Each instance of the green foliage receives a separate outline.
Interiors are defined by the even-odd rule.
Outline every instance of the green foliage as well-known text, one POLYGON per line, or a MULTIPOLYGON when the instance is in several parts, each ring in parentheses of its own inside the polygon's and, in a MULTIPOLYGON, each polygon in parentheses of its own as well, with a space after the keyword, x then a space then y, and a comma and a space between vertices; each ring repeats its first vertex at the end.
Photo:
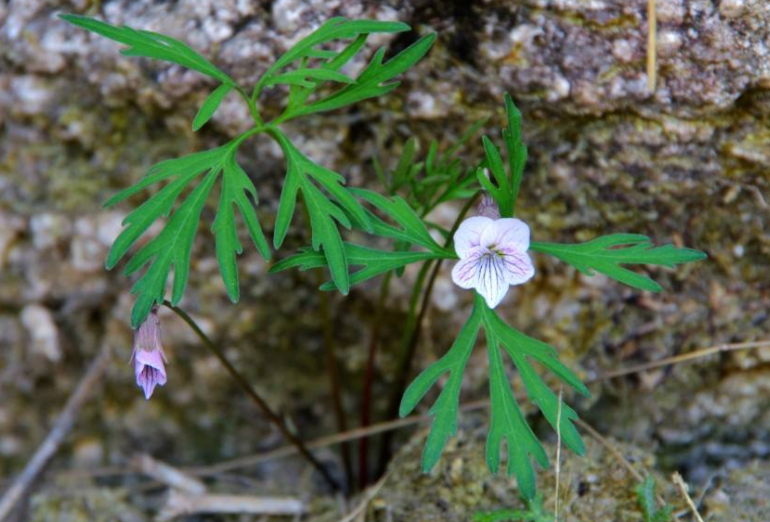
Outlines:
POLYGON ((128 215, 123 222, 125 227, 113 244, 106 261, 106 268, 111 269, 122 259, 141 236, 158 218, 170 218, 161 233, 137 251, 125 268, 126 275, 130 275, 149 263, 148 268, 132 288, 132 293, 139 294, 132 313, 132 326, 138 327, 154 304, 162 303, 165 297, 165 287, 170 271, 174 269, 172 301, 175 305, 182 297, 189 274, 190 254, 203 207, 217 179, 222 177, 222 188, 220 202, 213 228, 216 236, 216 249, 222 276, 229 295, 235 303, 238 299, 238 279, 234 255, 243 251, 237 236, 233 206, 238 207, 255 245, 263 257, 270 259, 270 251, 254 210, 258 195, 251 181, 235 160, 237 140, 222 147, 162 162, 153 166, 142 180, 111 198, 104 206, 110 207, 161 181, 172 180, 128 215), (194 180, 205 173, 203 178, 172 214, 175 202, 194 180))
MULTIPOLYGON (((106 206, 111 206, 161 181, 170 182, 128 216, 124 223, 126 227, 115 242, 106 261, 107 269, 114 266, 158 218, 169 218, 164 230, 135 254, 126 268, 127 275, 149 265, 131 290, 138 295, 131 322, 136 327, 142 322, 154 303, 163 302, 168 275, 174 269, 172 300, 176 304, 181 298, 189 275, 190 253, 202 210, 217 180, 221 179, 219 208, 213 225, 217 258, 228 295, 235 302, 240 298, 236 256, 242 252, 235 223, 235 207, 239 210, 254 243, 265 258, 269 258, 270 250, 254 211, 257 195, 252 182, 234 158, 238 147, 248 137, 265 132, 279 143, 286 157, 287 170, 275 224, 273 243, 276 249, 282 245, 295 211, 297 198, 302 194, 311 225, 313 250, 323 253, 324 263, 330 269, 333 285, 345 294, 350 287, 348 253, 354 254, 356 263, 365 267, 354 276, 357 282, 393 267, 444 254, 435 248, 431 254, 413 253, 396 256, 378 256, 368 249, 344 244, 337 225, 350 228, 352 221, 369 233, 373 230, 372 217, 345 187, 344 177, 306 158, 277 127, 279 123, 303 115, 339 108, 370 97, 383 95, 399 85, 394 78, 412 66, 429 50, 436 35, 428 35, 383 64, 384 48, 377 51, 366 69, 354 80, 339 70, 361 51, 371 33, 394 33, 409 30, 409 26, 399 22, 331 19, 294 46, 276 61, 257 82, 251 97, 227 75, 184 43, 164 35, 110 24, 79 15, 61 15, 65 21, 125 45, 121 54, 167 61, 196 71, 222 82, 204 101, 192 123, 193 130, 197 131, 211 119, 225 97, 234 90, 244 99, 256 126, 223 147, 160 163, 151 169, 144 179, 109 200, 106 206), (285 112, 269 124, 263 123, 256 103, 262 88, 281 85, 289 85, 289 95, 285 112), (310 95, 323 83, 342 85, 337 91, 309 102, 310 95), (325 49, 325 45, 335 45, 341 41, 349 41, 341 50, 325 49), (181 194, 188 189, 192 192, 172 211, 181 194)), ((416 230, 412 219, 407 235, 416 230)), ((379 220, 377 226, 390 226, 379 220)))
MULTIPOLYGON (((534 361, 549 369, 563 381, 585 396, 590 395, 583 383, 559 361, 555 350, 546 344, 527 336, 505 324, 480 296, 476 295, 473 312, 449 352, 417 377, 404 393, 399 413, 402 417, 408 415, 443 374, 449 372, 449 380, 430 412, 433 417, 431 430, 423 455, 423 469, 427 472, 436 464, 448 438, 455 434, 462 373, 476 340, 479 331, 482 326, 486 334, 490 373, 491 423, 487 443, 487 463, 493 473, 498 472, 500 461, 500 445, 505 439, 507 448, 507 467, 509 475, 515 474, 522 494, 529 500, 535 497, 535 478, 530 455, 542 466, 548 466, 548 460, 544 450, 524 418, 510 387, 501 355, 500 347, 509 355, 519 372, 531 401, 537 405, 551 425, 556 428, 558 409, 558 398, 542 381, 530 363, 534 361)), ((585 447, 573 423, 578 416, 570 407, 563 405, 559 427, 565 444, 578 454, 584 454, 585 447)))
POLYGON ((474 513, 473 522, 554 522, 554 515, 546 511, 543 506, 543 498, 542 494, 538 494, 531 500, 527 501, 527 510, 502 509, 490 512, 484 512, 474 513))
POLYGON ((456 434, 460 391, 463 373, 478 336, 483 317, 483 313, 477 301, 471 315, 461 330, 449 351, 440 359, 421 373, 411 384, 404 393, 400 406, 399 414, 402 418, 410 413, 434 385, 443 374, 449 373, 447 382, 439 397, 429 411, 429 415, 433 416, 431 428, 422 456, 422 467, 425 472, 430 471, 438 461, 448 439, 456 434))
POLYGON ((506 172, 499 149, 494 144, 487 136, 483 136, 483 144, 486 156, 485 166, 491 174, 489 178, 482 167, 477 170, 477 178, 482 187, 492 196, 499 206, 501 217, 512 217, 515 212, 515 206, 527 158, 527 149, 521 139, 521 114, 510 97, 506 92, 505 101, 508 124, 507 128, 503 130, 503 138, 506 146, 508 158, 508 172, 506 172))
POLYGON ((252 99, 257 99, 263 88, 279 84, 286 84, 291 86, 288 104, 283 114, 277 118, 276 123, 286 121, 300 116, 337 109, 369 98, 383 96, 400 85, 394 78, 409 69, 426 54, 435 39, 435 34, 426 35, 396 56, 384 63, 385 48, 381 48, 375 53, 367 67, 354 80, 338 71, 361 51, 369 33, 394 33, 409 30, 409 26, 399 22, 387 22, 372 20, 347 20, 343 18, 332 18, 299 42, 276 61, 259 80, 253 92, 252 99), (332 93, 309 102, 309 98, 320 84, 331 81, 345 85, 332 93), (354 40, 340 51, 329 50, 321 47, 339 40, 354 40), (280 72, 292 65, 297 65, 296 69, 280 72), (318 60, 317 67, 311 67, 311 60, 318 60))
MULTIPOLYGON (((346 207, 352 221, 363 228, 364 224, 369 224, 369 231, 377 235, 396 240, 404 244, 421 246, 428 250, 418 252, 414 251, 398 250, 394 252, 379 250, 343 242, 344 256, 349 265, 364 267, 350 275, 349 284, 357 284, 389 271, 399 269, 409 264, 434 259, 451 259, 456 257, 453 251, 443 248, 434 241, 423 222, 403 199, 397 196, 391 199, 371 191, 360 189, 349 189, 351 193, 370 204, 396 224, 392 224, 379 217, 370 210, 364 209, 363 220, 360 213, 354 214, 346 207)), ((270 271, 277 272, 297 267, 303 270, 320 267, 331 266, 328 257, 309 249, 305 249, 275 264, 270 271)), ((321 286, 323 290, 339 289, 336 279, 321 286)))
POLYGON ((84 16, 69 14, 61 14, 61 18, 70 23, 127 46, 127 48, 120 51, 123 55, 131 57, 145 57, 174 63, 216 79, 225 84, 235 85, 234 81, 226 74, 217 68, 209 61, 187 45, 171 37, 149 31, 136 30, 126 26, 117 27, 107 23, 84 16))
POLYGON ((564 244, 532 242, 530 246, 531 250, 550 254, 573 266, 583 273, 590 276, 596 271, 627 285, 643 290, 657 292, 661 290, 661 286, 651 279, 626 269, 622 265, 646 264, 670 267, 707 258, 703 252, 687 248, 677 248, 671 245, 654 247, 647 236, 636 234, 610 234, 585 243, 577 244, 564 244))
POLYGON ((669 522, 672 517, 672 507, 667 505, 660 509, 657 508, 657 504, 655 496, 655 481, 652 476, 648 476, 642 483, 637 486, 636 490, 637 499, 644 516, 644 522, 669 522))
MULTIPOLYGON (((345 258, 351 266, 362 266, 363 268, 351 274, 349 280, 350 285, 358 284, 377 276, 403 267, 410 264, 435 259, 449 258, 451 254, 444 255, 434 252, 384 251, 344 242, 345 258)), ((311 249, 305 249, 277 263, 270 268, 270 273, 275 273, 292 268, 297 268, 304 270, 328 266, 328 261, 324 255, 311 249)), ((320 288, 325 291, 338 289, 334 281, 330 281, 323 284, 320 288)))
POLYGON ((278 209, 273 240, 275 249, 280 248, 288 230, 294 211, 298 194, 302 192, 309 215, 312 232, 312 249, 319 250, 322 246, 334 283, 341 293, 347 294, 349 289, 348 262, 340 233, 334 221, 349 229, 352 225, 345 210, 366 230, 371 232, 372 226, 368 215, 348 190, 343 187, 344 178, 337 173, 316 164, 304 156, 280 131, 274 130, 272 134, 281 146, 287 161, 287 173, 278 209), (334 203, 324 195, 316 184, 320 185, 335 199, 334 203))
POLYGON ((449 201, 471 197, 478 189, 475 173, 477 165, 470 167, 464 164, 457 155, 486 122, 487 119, 480 119, 468 129, 443 153, 439 151, 439 144, 436 140, 431 141, 425 158, 420 160, 417 153, 418 145, 416 138, 408 138, 394 169, 386 172, 375 157, 374 165, 377 174, 383 185, 391 195, 401 194, 420 216, 425 216, 441 204, 449 201))

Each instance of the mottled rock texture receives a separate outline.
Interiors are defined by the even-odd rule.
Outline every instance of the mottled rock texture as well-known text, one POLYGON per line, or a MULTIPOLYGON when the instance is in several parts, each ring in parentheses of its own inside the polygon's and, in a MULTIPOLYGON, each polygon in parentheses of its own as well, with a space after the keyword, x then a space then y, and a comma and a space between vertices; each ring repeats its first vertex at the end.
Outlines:
MULTIPOLYGON (((164 314, 165 338, 170 359, 169 384, 146 404, 131 382, 128 282, 117 272, 105 273, 101 263, 129 205, 107 212, 99 206, 113 192, 138 180, 153 162, 221 143, 248 125, 248 113, 234 96, 227 99, 209 126, 193 135, 189 122, 213 86, 201 76, 169 65, 120 57, 117 45, 64 24, 55 16, 61 12, 87 13, 111 22, 164 32, 190 43, 244 85, 252 84, 281 52, 332 15, 405 20, 420 33, 439 31, 435 48, 391 95, 349 109, 288 124, 286 129, 308 155, 346 175, 352 185, 377 187, 371 157, 393 158, 410 135, 447 145, 476 119, 491 114, 489 133, 502 124, 502 94, 509 91, 523 111, 530 158, 519 205, 537 240, 576 241, 611 232, 630 231, 707 251, 709 260, 672 271, 654 270, 666 291, 656 296, 625 288, 602 277, 586 278, 550 259, 538 258, 536 280, 513 293, 499 309, 515 326, 558 347, 565 361, 590 376, 625 363, 647 361, 715 344, 770 337, 770 205, 770 3, 760 0, 658 0, 658 84, 648 91, 645 69, 647 32, 646 0, 401 1, 255 0, 106 1, 0 0, 0 464, 17 471, 41 438, 87 362, 105 341, 115 347, 116 359, 101 400, 85 410, 71 449, 60 456, 62 466, 122 463, 138 446, 177 463, 201 463, 274 446, 281 440, 266 424, 253 424, 255 412, 180 322, 164 314)), ((769 351, 724 354, 692 366, 658 371, 593 387, 596 399, 577 408, 603 432, 655 452, 666 471, 678 466, 698 486, 711 472, 769 456, 770 423, 767 393, 769 351)), ((309 437, 334 430, 325 380, 317 376, 325 361, 312 274, 266 275, 265 263, 250 248, 240 260, 242 303, 230 305, 218 275, 209 232, 211 213, 206 213, 194 251, 191 283, 183 303, 271 401, 309 437)), ((350 418, 355 420, 376 284, 354 291, 347 301, 333 296, 333 321, 350 418)), ((444 352, 467 312, 468 297, 441 275, 417 360, 421 368, 444 352)), ((284 167, 278 148, 261 138, 242 147, 241 161, 261 192, 260 216, 270 229, 284 167)), ((376 396, 386 396, 409 286, 399 280, 389 300, 376 396)), ((469 398, 485 396, 485 357, 478 351, 465 379, 469 398)), ((401 50, 417 37, 410 33, 376 42, 401 50)), ((306 243, 303 224, 297 221, 285 251, 306 243)), ((271 90, 262 99, 268 115, 277 113, 282 96, 271 90)), ((451 207, 435 217, 442 222, 454 219, 451 207)), ((481 157, 476 143, 467 149, 470 158, 481 157)))

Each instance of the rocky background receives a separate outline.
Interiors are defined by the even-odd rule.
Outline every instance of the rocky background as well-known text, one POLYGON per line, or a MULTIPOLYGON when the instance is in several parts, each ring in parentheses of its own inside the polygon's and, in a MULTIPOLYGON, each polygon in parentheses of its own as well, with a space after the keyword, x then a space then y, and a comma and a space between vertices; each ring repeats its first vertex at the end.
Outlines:
MULTIPOLYGON (((438 31, 436 46, 391 95, 344 110, 289 124, 285 128, 309 157, 344 174, 352 185, 377 187, 371 158, 389 162, 411 135, 447 146, 479 117, 492 116, 485 130, 494 136, 502 122, 502 94, 509 91, 521 109, 530 157, 519 210, 538 240, 577 241, 624 230, 707 251, 706 262, 651 274, 666 288, 657 296, 629 289, 600 276, 586 278, 554 260, 537 257, 538 277, 510 295, 500 310, 517 327, 558 347, 564 361, 589 379, 609 370, 717 344, 770 338, 770 206, 770 4, 763 0, 658 0, 658 84, 653 93, 646 85, 647 1, 639 0, 344 1, 340 0, 114 0, 108 1, 0 0, 0 488, 7 486, 43 438, 91 359, 107 344, 113 360, 97 396, 81 412, 74 430, 17 520, 151 520, 159 501, 133 474, 72 475, 81 469, 124 468, 132 455, 145 451, 179 467, 207 464, 280 446, 284 441, 241 394, 181 321, 163 313, 164 340, 169 358, 169 384, 146 403, 132 381, 129 282, 117 271, 105 272, 102 261, 129 207, 105 212, 100 205, 111 193, 136 181, 155 162, 221 143, 248 125, 248 112, 233 95, 200 133, 191 133, 190 121, 212 86, 203 76, 168 65, 121 57, 115 44, 63 23, 56 14, 75 11, 180 38, 205 54, 243 85, 251 85, 276 57, 330 16, 363 17, 406 21, 417 31, 373 42, 399 51, 422 33, 438 31)), ((657 472, 663 495, 678 508, 684 504, 666 479, 677 469, 703 497, 698 506, 710 520, 767 520, 767 459, 770 454, 770 348, 735 353, 593 385, 594 400, 573 403, 581 415, 645 472, 657 472)), ((326 361, 313 274, 266 275, 266 266, 252 248, 239 260, 243 300, 233 307, 224 293, 208 232, 209 212, 195 246, 190 285, 182 303, 305 440, 335 432, 326 379, 318 376, 326 361)), ((432 476, 422 476, 417 467, 421 432, 405 448, 369 508, 370 520, 467 520, 475 510, 518 506, 514 486, 480 471, 485 415, 467 414, 459 437, 432 476)), ((633 498, 634 481, 616 471, 605 448, 592 442, 587 458, 565 457, 563 520, 642 520, 633 498)), ((353 291, 348 299, 332 296, 333 325, 350 425, 357 423, 368 336, 377 297, 377 283, 353 291)), ((230 482, 216 482, 221 491, 299 495, 313 503, 313 520, 339 520, 340 508, 302 461, 289 459, 243 470, 230 482)), ((443 353, 466 316, 471 296, 453 287, 445 271, 439 278, 417 362, 422 368, 443 353)), ((279 148, 261 137, 241 148, 241 161, 261 193, 260 218, 270 229, 284 166, 279 148)), ((412 272, 395 284, 386 307, 384 337, 375 391, 382 409, 393 374, 412 272)), ((467 399, 486 397, 484 353, 478 349, 466 374, 467 399)), ((262 99, 267 115, 279 111, 280 92, 268 92, 262 99)), ((303 224, 297 221, 285 251, 305 243, 303 224)), ((324 461, 340 470, 335 447, 320 451, 324 461)), ((550 497, 554 482, 551 472, 542 474, 541 489, 550 497)), ((451 223, 458 208, 443 209, 435 219, 451 223)), ((481 147, 472 142, 466 155, 478 159, 481 147)))

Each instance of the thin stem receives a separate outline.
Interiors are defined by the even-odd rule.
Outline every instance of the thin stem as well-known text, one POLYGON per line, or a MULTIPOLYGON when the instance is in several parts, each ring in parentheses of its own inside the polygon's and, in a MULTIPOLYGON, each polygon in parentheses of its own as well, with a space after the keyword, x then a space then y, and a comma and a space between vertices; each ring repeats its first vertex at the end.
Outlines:
MULTIPOLYGON (((376 356, 379 345, 380 328, 386 300, 389 293, 390 284, 394 271, 389 271, 382 280, 377 304, 371 326, 369 341, 368 354, 362 399, 360 428, 367 428, 371 423, 372 399, 372 388, 374 379, 376 356)), ((369 471, 368 466, 368 437, 362 437, 359 442, 359 488, 363 490, 368 482, 369 471)))
POLYGON ((239 86, 235 88, 247 104, 251 115, 257 127, 262 127, 264 124, 262 119, 260 115, 256 104, 256 100, 249 97, 247 93, 239 86))
MULTIPOLYGON (((324 341, 327 374, 329 381, 329 387, 338 431, 343 432, 347 431, 347 423, 342 400, 342 396, 333 330, 331 320, 328 294, 320 289, 325 279, 323 270, 319 268, 314 270, 319 306, 319 313, 324 341)), ((351 485, 353 475, 350 448, 349 444, 342 444, 341 453, 347 485, 351 485)), ((303 197, 303 208, 306 222, 312 236, 311 220, 307 203, 303 197)))
MULTIPOLYGON (((392 389, 388 406, 386 419, 391 419, 397 416, 401 397, 405 389, 418 343, 420 339, 423 321, 427 313, 433 288, 444 259, 437 259, 434 263, 416 320, 407 321, 409 336, 408 343, 403 352, 397 375, 395 384, 392 389)), ((467 202, 458 215, 444 244, 445 249, 451 245, 454 236, 461 223, 482 192, 478 190, 467 202)), ((390 457, 390 449, 391 433, 387 433, 383 438, 383 445, 380 453, 379 474, 383 473, 390 457)), ((429 269, 430 262, 423 264, 423 269, 429 269)), ((410 308, 410 320, 413 312, 410 308)))
MULTIPOLYGON (((417 414, 404 418, 378 423, 365 428, 358 428, 345 433, 338 433, 307 442, 307 447, 312 449, 323 448, 344 442, 358 439, 431 421, 432 417, 427 414, 417 414)), ((255 466, 262 463, 296 454, 297 450, 295 446, 286 446, 254 455, 245 456, 206 466, 182 468, 182 471, 195 476, 210 476, 230 472, 237 469, 255 466)), ((135 472, 135 468, 115 467, 65 471, 56 474, 58 479, 65 480, 92 479, 96 477, 118 476, 135 472)), ((697 350, 691 353, 702 359, 714 353, 714 349, 720 348, 720 351, 757 349, 770 346, 770 340, 764 340, 711 347, 697 350)), ((489 399, 482 399, 465 403, 459 407, 459 412, 464 413, 489 408, 489 399)), ((590 384, 601 382, 615 378, 610 374, 604 374, 586 382, 590 384)), ((683 359, 669 358, 667 364, 673 366, 687 361, 683 359)), ((637 368, 628 373, 643 372, 646 368, 637 368)), ((517 394, 517 400, 526 398, 517 394)))
POLYGON ((202 342, 217 358, 242 391, 253 401, 262 412, 279 430, 284 436, 312 466, 316 468, 333 490, 338 491, 342 490, 341 485, 315 457, 298 437, 292 433, 278 415, 274 412, 240 372, 233 366, 224 354, 201 329, 195 321, 183 310, 168 301, 164 301, 163 305, 170 309, 192 329, 202 342))
MULTIPOLYGON (((347 432, 346 418, 342 400, 341 388, 336 353, 336 348, 330 314, 329 298, 328 293, 318 289, 319 307, 319 312, 323 333, 325 349, 327 370, 334 411, 339 432, 347 432)), ((348 486, 352 483, 353 474, 352 469, 350 444, 343 444, 341 450, 344 469, 348 486)), ((315 269, 316 286, 320 287, 324 281, 323 269, 315 269)))

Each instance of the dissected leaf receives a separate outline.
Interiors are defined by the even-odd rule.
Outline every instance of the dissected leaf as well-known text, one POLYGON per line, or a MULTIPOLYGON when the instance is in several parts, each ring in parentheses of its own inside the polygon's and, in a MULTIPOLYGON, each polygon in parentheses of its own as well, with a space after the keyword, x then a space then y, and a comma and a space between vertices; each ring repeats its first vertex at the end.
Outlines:
POLYGON ((135 328, 143 321, 153 304, 161 303, 165 297, 165 287, 170 271, 174 269, 173 302, 181 300, 189 272, 190 254, 203 206, 217 179, 221 176, 222 182, 219 207, 213 225, 216 241, 215 246, 221 272, 228 294, 233 301, 237 301, 239 296, 237 267, 235 257, 243 251, 238 239, 234 213, 235 206, 239 210, 256 248, 265 259, 270 259, 270 250, 258 221, 254 207, 257 201, 257 193, 251 181, 234 159, 238 141, 236 140, 225 146, 162 162, 152 167, 146 176, 135 185, 119 193, 106 203, 109 207, 165 179, 171 181, 128 215, 123 222, 125 227, 113 244, 106 262, 107 269, 112 269, 137 241, 158 218, 171 216, 161 233, 136 252, 126 266, 128 276, 147 264, 151 264, 131 290, 138 296, 132 315, 132 324, 135 328), (205 172, 206 176, 179 205, 172 214, 172 209, 184 190, 192 185, 194 180, 205 172))
MULTIPOLYGON (((349 280, 351 286, 365 281, 392 270, 396 270, 410 264, 435 259, 446 258, 450 255, 443 256, 434 252, 394 251, 384 251, 348 243, 343 243, 348 266, 362 266, 363 268, 352 273, 349 280)), ((323 253, 308 248, 277 263, 271 267, 270 272, 274 273, 293 268, 304 270, 329 266, 323 253)), ((320 286, 321 290, 333 290, 337 287, 333 281, 329 281, 320 286)))
POLYGON ((435 39, 435 34, 431 34, 422 38, 384 64, 382 62, 385 50, 381 49, 376 53, 365 70, 356 78, 355 82, 324 98, 298 108, 282 117, 284 121, 298 116, 333 110, 348 105, 370 98, 384 95, 397 87, 399 82, 391 80, 411 67, 425 55, 435 39))
POLYGON ((476 303, 484 312, 484 324, 488 347, 490 391, 490 426, 486 446, 486 454, 487 464, 492 473, 497 473, 500 461, 500 445, 505 439, 507 451, 507 467, 509 475, 516 475, 520 491, 524 497, 530 499, 534 497, 536 489, 534 470, 529 459, 530 455, 543 467, 548 467, 548 459, 542 446, 524 417, 513 395, 500 355, 500 340, 494 327, 490 322, 490 311, 477 294, 476 303))
MULTIPOLYGON (((276 60, 272 66, 266 71, 261 82, 263 86, 274 74, 293 62, 309 57, 318 57, 318 51, 317 46, 337 40, 352 39, 364 34, 377 33, 394 33, 407 31, 411 28, 406 24, 399 22, 392 22, 373 20, 347 20, 340 17, 336 17, 329 20, 312 33, 298 42, 288 51, 276 60)), ((344 60, 338 59, 339 63, 344 60)), ((346 59, 351 58, 354 53, 346 59)))
POLYGON ((302 192, 310 219, 313 249, 318 250, 322 248, 334 283, 341 293, 348 294, 350 284, 346 254, 337 224, 350 229, 351 223, 345 212, 350 213, 365 230, 372 230, 369 216, 366 212, 344 186, 344 178, 337 173, 316 164, 304 156, 280 131, 274 130, 273 135, 283 150, 287 163, 287 173, 279 203, 273 239, 275 248, 279 248, 282 244, 293 216, 298 193, 302 192), (317 187, 316 183, 322 187, 334 198, 334 203, 317 187))
POLYGON ((212 170, 173 214, 160 234, 139 250, 127 265, 125 271, 126 275, 130 275, 151 262, 145 272, 133 286, 131 292, 138 295, 132 311, 131 324, 135 329, 143 322, 153 305, 162 303, 165 296, 165 285, 172 267, 174 271, 174 279, 171 302, 177 304, 181 299, 188 280, 191 249, 200 218, 201 211, 219 173, 219 170, 212 170))
POLYGON ((578 418, 574 411, 563 403, 560 422, 557 429, 558 398, 543 382, 528 360, 533 359, 550 369, 563 381, 588 396, 588 391, 578 378, 558 361, 555 350, 546 344, 526 336, 508 325, 487 305, 482 297, 476 294, 472 313, 449 352, 417 377, 404 394, 400 411, 401 416, 408 415, 443 374, 450 372, 448 382, 431 411, 434 416, 424 455, 423 462, 427 471, 437 462, 447 438, 455 434, 462 371, 477 338, 479 329, 483 327, 486 336, 490 373, 491 422, 486 447, 487 463, 493 474, 498 471, 500 463, 500 447, 504 440, 507 448, 507 466, 509 474, 516 475, 522 495, 531 501, 535 494, 535 477, 530 456, 543 466, 548 466, 548 460, 544 450, 525 419, 511 390, 500 353, 502 349, 510 356, 517 368, 530 398, 538 407, 554 428, 559 430, 567 446, 581 455, 584 451, 584 445, 573 423, 578 418))
POLYGON ((122 191, 108 200, 105 206, 110 207, 155 183, 174 177, 176 178, 130 213, 123 221, 124 228, 112 245, 105 264, 107 269, 113 268, 157 218, 168 216, 181 193, 198 176, 205 171, 219 170, 226 151, 224 146, 213 150, 192 154, 181 158, 164 161, 153 166, 145 177, 133 186, 122 191))
POLYGON ((460 392, 463 374, 469 357, 476 342, 482 319, 480 310, 475 307, 470 317, 459 333, 449 351, 440 359, 421 373, 407 388, 400 403, 399 416, 404 417, 410 413, 442 375, 449 373, 448 379, 438 398, 428 412, 433 418, 431 429, 424 448, 422 458, 422 469, 428 473, 438 461, 449 438, 456 435, 460 392))
POLYGON ((237 207, 243 218, 255 246, 265 260, 270 260, 270 249, 257 218, 254 206, 257 202, 257 192, 249 177, 236 161, 234 151, 231 151, 224 160, 223 169, 222 185, 219 205, 212 229, 215 235, 215 249, 221 273, 228 295, 232 302, 237 302, 239 298, 239 280, 236 260, 236 256, 242 253, 243 249, 238 237, 235 221, 234 207, 237 207), (249 200, 249 196, 254 199, 254 204, 249 200))
POLYGON ((672 267, 679 264, 701 260, 707 257, 705 253, 687 248, 677 248, 672 245, 654 246, 647 236, 636 234, 610 234, 585 243, 575 244, 563 244, 536 242, 531 243, 530 249, 536 251, 550 254, 573 266, 583 273, 589 276, 599 272, 620 282, 638 289, 656 292, 661 290, 660 285, 648 277, 636 273, 623 267, 623 265, 645 264, 672 267))
POLYGON ((515 206, 527 157, 527 149, 521 140, 521 131, 520 127, 521 115, 510 97, 506 92, 505 100, 508 123, 507 128, 503 129, 503 138, 506 145, 508 157, 508 170, 505 169, 500 151, 486 135, 482 139, 486 156, 486 166, 491 176, 487 178, 486 171, 480 167, 477 172, 478 181, 497 203, 502 217, 512 217, 515 212, 515 206))
MULTIPOLYGON (((397 196, 390 199, 373 191, 361 189, 351 189, 350 192, 371 204, 398 224, 401 228, 392 225, 388 223, 371 213, 367 212, 372 226, 372 230, 374 234, 422 246, 434 252, 441 253, 449 252, 436 243, 430 234, 422 219, 418 216, 405 200, 397 196)), ((455 258, 454 254, 448 255, 455 258)))
POLYGON ((146 57, 174 63, 216 79, 225 84, 235 85, 234 81, 226 74, 217 68, 209 61, 187 45, 171 37, 148 31, 136 30, 126 26, 114 26, 108 23, 80 15, 62 14, 61 18, 70 23, 125 45, 128 47, 120 52, 126 56, 146 57))

